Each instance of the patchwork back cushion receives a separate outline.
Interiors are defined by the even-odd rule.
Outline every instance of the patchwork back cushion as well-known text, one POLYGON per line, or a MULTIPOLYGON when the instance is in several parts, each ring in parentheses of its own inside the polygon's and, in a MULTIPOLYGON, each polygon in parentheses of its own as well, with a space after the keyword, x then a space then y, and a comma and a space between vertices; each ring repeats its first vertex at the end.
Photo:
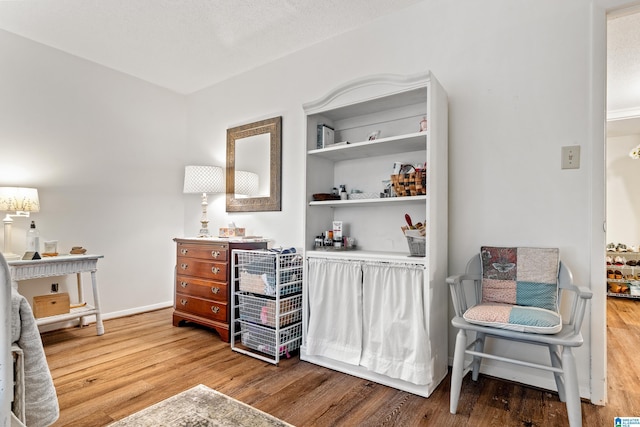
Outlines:
POLYGON ((542 333, 550 334, 559 332, 562 326, 561 316, 558 311, 558 289, 557 282, 559 267, 559 250, 555 248, 515 248, 481 247, 482 275, 482 290, 481 303, 467 311, 463 316, 468 322, 523 332, 542 333))

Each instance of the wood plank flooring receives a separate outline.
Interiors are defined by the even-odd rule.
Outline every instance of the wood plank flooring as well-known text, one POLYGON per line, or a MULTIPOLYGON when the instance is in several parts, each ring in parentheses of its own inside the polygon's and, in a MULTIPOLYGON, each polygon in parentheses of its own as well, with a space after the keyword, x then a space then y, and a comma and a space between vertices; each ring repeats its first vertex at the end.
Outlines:
MULTIPOLYGON (((278 367, 232 351, 214 332, 198 326, 172 327, 170 309, 105 321, 105 335, 97 337, 93 326, 43 333, 42 338, 59 399, 61 414, 56 426, 103 426, 198 384, 206 385, 297 426, 531 426, 568 426, 565 406, 555 393, 527 387, 481 375, 477 384, 465 376, 458 414, 449 414, 449 376, 428 399, 300 361, 298 356, 282 361, 278 367)), ((604 407, 582 402, 584 426, 612 426, 614 416, 640 416, 640 365, 636 356, 640 351, 640 301, 608 298, 608 368, 609 404, 604 407)))

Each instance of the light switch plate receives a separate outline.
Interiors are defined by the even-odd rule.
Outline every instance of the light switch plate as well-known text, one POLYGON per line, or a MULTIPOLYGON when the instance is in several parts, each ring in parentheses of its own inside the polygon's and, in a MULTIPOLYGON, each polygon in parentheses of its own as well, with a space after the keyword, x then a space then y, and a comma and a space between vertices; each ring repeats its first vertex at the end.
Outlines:
POLYGON ((580 165, 580 148, 579 144, 574 146, 562 146, 561 163, 561 169, 579 169, 580 165))

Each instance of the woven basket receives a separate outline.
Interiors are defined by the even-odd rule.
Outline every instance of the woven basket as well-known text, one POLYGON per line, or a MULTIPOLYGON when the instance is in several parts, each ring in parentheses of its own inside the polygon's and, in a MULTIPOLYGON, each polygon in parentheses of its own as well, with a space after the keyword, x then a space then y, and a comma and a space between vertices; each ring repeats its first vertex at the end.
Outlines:
POLYGON ((424 170, 418 170, 414 172, 403 174, 391 175, 392 184, 395 192, 398 197, 424 195, 426 194, 426 174, 424 170))

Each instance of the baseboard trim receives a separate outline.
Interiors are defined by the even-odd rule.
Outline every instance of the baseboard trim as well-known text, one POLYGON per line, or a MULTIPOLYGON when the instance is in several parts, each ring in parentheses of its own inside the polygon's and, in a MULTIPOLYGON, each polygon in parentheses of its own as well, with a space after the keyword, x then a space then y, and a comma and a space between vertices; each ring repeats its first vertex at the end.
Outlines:
MULTIPOLYGON (((107 313, 102 313, 102 319, 107 320, 116 318, 125 317, 137 314, 153 311, 161 309, 173 307, 174 303, 173 300, 164 302, 145 306, 137 307, 125 310, 107 313)), ((92 316, 94 323, 95 321, 95 316, 92 316)))
MULTIPOLYGON (((102 321, 106 320, 129 316, 166 308, 173 307, 174 303, 172 300, 145 306, 141 306, 119 311, 106 313, 102 312, 102 321)), ((76 327, 79 323, 79 319, 70 321, 39 326, 39 332, 48 332, 67 328, 76 327)), ((96 319, 94 315, 84 317, 84 325, 89 326, 96 323, 96 319)), ((104 333, 108 333, 107 329, 104 333)))

